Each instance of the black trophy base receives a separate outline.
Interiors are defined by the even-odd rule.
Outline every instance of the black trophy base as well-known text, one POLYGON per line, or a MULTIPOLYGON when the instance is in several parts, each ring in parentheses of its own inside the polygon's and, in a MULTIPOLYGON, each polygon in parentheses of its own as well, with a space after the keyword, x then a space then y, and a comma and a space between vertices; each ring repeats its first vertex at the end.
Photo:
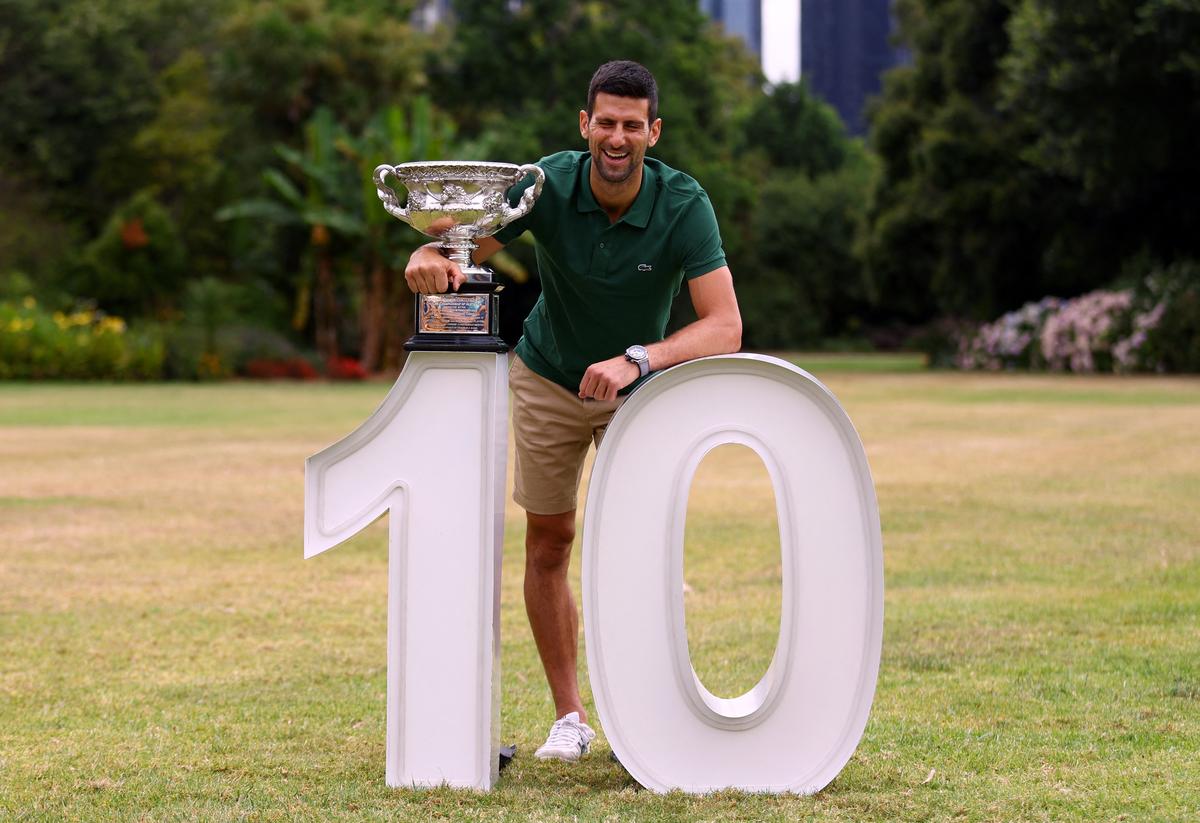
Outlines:
POLYGON ((406 351, 440 351, 506 353, 510 348, 500 337, 493 335, 429 333, 416 333, 403 344, 406 351))

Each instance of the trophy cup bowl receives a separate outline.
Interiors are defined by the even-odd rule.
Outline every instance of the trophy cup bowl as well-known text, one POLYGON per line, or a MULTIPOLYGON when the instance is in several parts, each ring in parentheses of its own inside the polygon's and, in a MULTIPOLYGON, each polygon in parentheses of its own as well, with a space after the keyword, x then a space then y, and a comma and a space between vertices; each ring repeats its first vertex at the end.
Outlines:
POLYGON ((493 234, 509 223, 527 214, 540 194, 544 181, 544 173, 538 166, 488 162, 438 161, 405 163, 397 166, 381 165, 375 169, 374 178, 378 195, 388 213, 422 233, 439 241, 444 253, 460 267, 470 283, 492 282, 492 270, 473 264, 471 256, 477 246, 476 240, 493 234), (534 175, 534 184, 525 191, 516 207, 509 206, 505 195, 508 189, 519 182, 528 174, 534 175), (390 173, 408 190, 407 203, 402 206, 396 192, 383 181, 390 173))

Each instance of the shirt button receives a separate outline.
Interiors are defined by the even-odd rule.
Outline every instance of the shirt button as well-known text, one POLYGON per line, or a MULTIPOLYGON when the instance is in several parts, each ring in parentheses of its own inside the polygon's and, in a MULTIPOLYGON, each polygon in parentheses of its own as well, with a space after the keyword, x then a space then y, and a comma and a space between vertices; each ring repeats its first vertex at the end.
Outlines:
POLYGON ((599 244, 601 249, 605 247, 605 243, 602 242, 599 244))

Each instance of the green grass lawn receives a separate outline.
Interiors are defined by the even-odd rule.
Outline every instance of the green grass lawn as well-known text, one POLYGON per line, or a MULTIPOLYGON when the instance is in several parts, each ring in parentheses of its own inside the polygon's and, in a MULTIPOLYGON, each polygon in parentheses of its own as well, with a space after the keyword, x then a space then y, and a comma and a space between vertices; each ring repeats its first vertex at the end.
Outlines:
MULTIPOLYGON (((382 399, 388 385, 265 384, 106 386, 0 384, 0 820, 849 820, 1194 820, 1200 818, 1200 380, 939 374, 799 357, 794 359, 826 381, 847 408, 866 445, 880 498, 887 584, 883 662, 871 718, 856 754, 833 784, 815 797, 655 795, 642 790, 613 762, 602 734, 592 755, 575 767, 532 758, 553 714, 520 599, 523 518, 509 504, 503 589, 503 737, 521 750, 493 793, 391 790, 384 786, 386 530, 382 522, 320 558, 302 561, 303 459, 356 427, 382 399)), ((765 470, 739 447, 725 447, 704 462, 689 507, 685 566, 689 636, 698 673, 717 694, 734 694, 756 681, 771 653, 778 614, 778 546, 765 470)))

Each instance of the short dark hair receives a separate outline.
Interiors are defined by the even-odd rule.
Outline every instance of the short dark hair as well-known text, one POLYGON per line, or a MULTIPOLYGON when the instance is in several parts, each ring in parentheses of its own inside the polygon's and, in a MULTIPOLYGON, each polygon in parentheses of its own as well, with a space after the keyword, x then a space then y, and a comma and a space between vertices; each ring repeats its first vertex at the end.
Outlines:
POLYGON ((657 85, 654 77, 649 70, 637 62, 624 60, 606 62, 596 70, 589 85, 586 111, 589 117, 592 115, 597 94, 601 92, 622 97, 648 100, 648 122, 653 123, 657 117, 658 99, 657 85))

